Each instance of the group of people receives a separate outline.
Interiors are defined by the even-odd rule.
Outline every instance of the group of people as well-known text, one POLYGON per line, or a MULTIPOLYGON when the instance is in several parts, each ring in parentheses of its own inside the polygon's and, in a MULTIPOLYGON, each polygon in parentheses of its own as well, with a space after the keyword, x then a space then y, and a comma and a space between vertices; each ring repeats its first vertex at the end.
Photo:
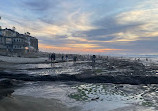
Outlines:
MULTIPOLYGON (((49 54, 49 60, 51 60, 51 62, 55 61, 56 60, 56 56, 55 53, 51 53, 53 54, 49 54)), ((95 63, 96 59, 96 55, 92 55, 91 58, 92 62, 95 63)), ((76 57, 78 56, 74 56, 73 59, 74 62, 76 62, 78 58, 76 57)), ((65 59, 67 62, 68 58, 68 55, 65 55, 65 59)), ((64 61, 64 55, 62 55, 61 58, 62 61, 64 61)))
MULTIPOLYGON (((56 56, 55 53, 51 53, 53 54, 49 54, 49 60, 51 60, 51 62, 56 60, 56 56)), ((64 61, 64 55, 61 56, 62 61, 64 61)), ((65 56, 66 60, 68 60, 68 55, 65 56)))
POLYGON ((51 62, 56 60, 56 56, 55 53, 51 53, 53 54, 49 54, 49 58, 51 61, 51 62))
MULTIPOLYGON (((64 61, 64 55, 61 56, 62 61, 64 61)), ((68 55, 65 56, 67 62, 68 59, 68 55)))

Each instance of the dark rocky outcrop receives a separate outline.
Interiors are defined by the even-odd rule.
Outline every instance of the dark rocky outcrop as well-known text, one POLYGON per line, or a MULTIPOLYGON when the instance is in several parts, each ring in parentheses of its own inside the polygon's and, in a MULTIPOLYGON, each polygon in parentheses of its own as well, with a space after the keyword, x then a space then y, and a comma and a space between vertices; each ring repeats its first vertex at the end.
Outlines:
POLYGON ((12 81, 15 81, 11 79, 7 79, 3 78, 5 79, 0 79, 0 99, 6 96, 10 96, 14 91, 12 88, 14 87, 14 82, 12 81))
MULTIPOLYGON (((56 76, 47 75, 41 76, 35 76, 24 74, 13 74, 4 72, 0 72, 0 78, 6 78, 19 80, 28 81, 77 81, 81 82, 98 83, 107 83, 124 84, 158 84, 158 76, 154 75, 149 75, 151 76, 145 75, 113 75, 96 75, 90 76, 82 74, 75 75, 63 74, 56 76)), ((0 82, 1 86, 5 86, 7 87, 12 86, 12 82, 7 80, 2 81, 4 82, 0 82)))
MULTIPOLYGON (((11 72, 7 72, 1 71, 0 74, 0 78, 5 78, 18 80, 27 81, 78 81, 83 82, 102 83, 106 83, 125 84, 157 84, 158 82, 158 76, 154 73, 156 73, 154 69, 158 68, 155 66, 148 66, 148 67, 139 62, 135 61, 126 60, 118 59, 108 59, 106 60, 102 60, 95 62, 97 63, 85 62, 81 63, 83 62, 73 64, 73 67, 77 67, 75 68, 82 66, 81 70, 79 74, 69 75, 71 74, 59 74, 55 76, 49 75, 34 75, 23 73, 22 74, 11 72), (83 68, 86 67, 85 69, 83 68)), ((11 81, 6 80, 2 82, 6 84, 4 85, 10 86, 12 85, 12 81, 11 81)), ((43 68, 37 68, 33 69, 26 69, 28 70, 43 70, 43 68)), ((52 67, 48 68, 44 68, 47 69, 51 69, 52 67)), ((1 81, 0 84, 2 84, 1 81)))

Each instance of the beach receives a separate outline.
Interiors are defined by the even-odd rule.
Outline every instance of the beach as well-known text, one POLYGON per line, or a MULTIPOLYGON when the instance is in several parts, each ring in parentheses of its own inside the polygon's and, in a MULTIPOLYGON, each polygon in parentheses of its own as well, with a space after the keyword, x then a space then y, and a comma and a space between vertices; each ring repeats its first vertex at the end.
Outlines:
POLYGON ((37 59, 31 58, 21 58, 7 57, 7 59, 3 59, 6 57, 0 56, 1 63, 0 67, 1 71, 1 80, 0 84, 1 88, 0 95, 0 111, 31 111, 35 110, 40 111, 91 111, 150 111, 156 111, 158 107, 158 101, 157 94, 158 88, 157 84, 150 84, 143 80, 146 78, 151 79, 151 82, 155 82, 150 77, 157 77, 156 70, 157 70, 156 61, 153 63, 144 60, 138 62, 133 60, 129 58, 119 58, 101 59, 97 60, 95 64, 92 64, 91 61, 83 61, 71 62, 73 61, 62 62, 48 63, 47 58, 41 58, 37 59), (138 77, 136 78, 130 79, 133 77, 138 77), (132 84, 135 83, 135 85, 132 84), (8 86, 8 88, 5 87, 8 86))
POLYGON ((0 100, 0 111, 73 111, 73 109, 71 109, 62 104, 60 101, 52 99, 37 98, 28 96, 23 96, 15 95, 11 97, 7 97, 2 100, 0 100))
POLYGON ((103 111, 101 110, 110 111, 157 111, 157 106, 158 106, 157 102, 158 100, 156 96, 157 95, 156 91, 158 87, 157 85, 149 85, 147 86, 143 85, 139 85, 135 86, 126 84, 119 85, 111 84, 93 84, 77 83, 65 82, 67 83, 61 82, 36 82, 32 83, 28 83, 26 84, 22 87, 16 88, 12 94, 7 96, 0 100, 0 110, 3 111, 34 111, 32 110, 41 111, 52 111, 50 110, 57 111, 103 111))

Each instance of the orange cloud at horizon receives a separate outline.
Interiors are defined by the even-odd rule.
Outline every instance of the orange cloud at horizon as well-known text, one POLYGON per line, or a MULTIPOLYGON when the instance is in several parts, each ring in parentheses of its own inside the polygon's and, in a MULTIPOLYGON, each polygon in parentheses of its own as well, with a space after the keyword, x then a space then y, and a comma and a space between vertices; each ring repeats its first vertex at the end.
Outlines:
POLYGON ((113 51, 118 51, 123 49, 110 49, 108 48, 104 49, 106 48, 102 49, 98 49, 84 48, 80 47, 82 48, 76 47, 78 48, 70 47, 59 47, 51 45, 41 44, 39 44, 39 49, 41 50, 50 51, 54 52, 52 51, 58 52, 62 52, 60 53, 64 52, 79 53, 99 53, 113 51))

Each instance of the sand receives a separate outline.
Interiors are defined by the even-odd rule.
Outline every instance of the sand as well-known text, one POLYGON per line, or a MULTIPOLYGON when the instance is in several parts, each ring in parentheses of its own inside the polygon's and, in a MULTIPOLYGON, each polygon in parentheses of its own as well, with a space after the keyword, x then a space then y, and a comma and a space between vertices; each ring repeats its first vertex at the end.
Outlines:
POLYGON ((59 101, 54 99, 50 99, 38 98, 27 96, 23 96, 15 95, 12 97, 6 97, 1 100, 0 101, 0 111, 77 111, 77 108, 69 108, 63 104, 59 101))
POLYGON ((16 57, 12 57, 4 56, 0 56, 0 61, 11 63, 32 63, 45 62, 47 60, 49 59, 47 58, 30 58, 16 57))
MULTIPOLYGON (((0 100, 0 111, 84 111, 84 110, 78 107, 69 108, 63 104, 59 101, 54 99, 35 98, 36 97, 24 96, 15 95, 12 97, 5 97, 4 99, 0 100)), ((119 108, 112 110, 107 110, 110 111, 158 111, 156 110, 151 107, 147 107, 136 105, 130 105, 128 106, 119 108)), ((96 111, 95 108, 94 111, 96 111)), ((97 111, 99 111, 98 109, 97 111)))

